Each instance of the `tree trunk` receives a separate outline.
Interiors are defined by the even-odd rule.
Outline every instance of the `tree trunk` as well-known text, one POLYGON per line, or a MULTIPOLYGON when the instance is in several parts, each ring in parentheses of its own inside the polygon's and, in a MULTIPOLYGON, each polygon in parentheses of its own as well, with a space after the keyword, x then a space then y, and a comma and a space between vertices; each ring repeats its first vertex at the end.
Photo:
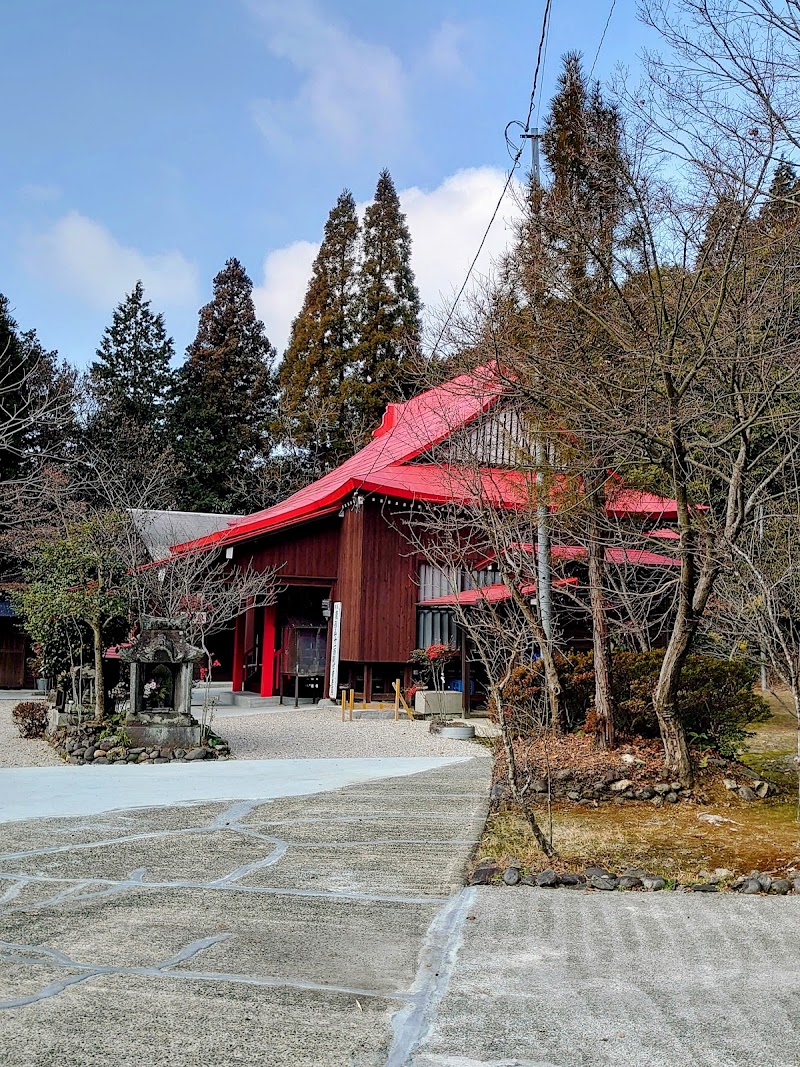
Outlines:
POLYGON ((563 707, 560 700, 561 686, 557 667, 551 650, 546 643, 540 647, 544 667, 549 713, 549 724, 555 733, 564 733, 566 729, 566 722, 563 707))
POLYGON ((100 722, 105 716, 105 702, 103 657, 102 636, 99 624, 93 623, 92 628, 94 643, 95 675, 95 717, 100 722))
POLYGON ((798 776, 797 820, 800 821, 800 678, 792 677, 791 682, 791 688, 794 705, 795 715, 798 723, 797 742, 797 755, 795 759, 798 776))
POLYGON ((552 858, 558 854, 539 825, 534 809, 526 797, 525 790, 520 784, 513 743, 505 716, 505 711, 502 701, 501 688, 492 686, 491 694, 497 711, 502 740, 508 771, 509 783, 512 793, 520 808, 539 846, 547 857, 552 858))
POLYGON ((611 686, 611 673, 612 669, 607 605, 605 587, 605 567, 604 552, 597 515, 597 508, 604 505, 604 497, 600 493, 593 500, 589 517, 588 564, 590 602, 592 618, 595 685, 594 701, 596 714, 603 729, 599 739, 604 748, 613 748, 615 741, 614 707, 611 686))
POLYGON ((653 699, 665 755, 665 770, 687 786, 692 785, 693 773, 684 727, 678 716, 678 690, 681 672, 689 650, 693 633, 686 625, 674 628, 666 649, 653 699))

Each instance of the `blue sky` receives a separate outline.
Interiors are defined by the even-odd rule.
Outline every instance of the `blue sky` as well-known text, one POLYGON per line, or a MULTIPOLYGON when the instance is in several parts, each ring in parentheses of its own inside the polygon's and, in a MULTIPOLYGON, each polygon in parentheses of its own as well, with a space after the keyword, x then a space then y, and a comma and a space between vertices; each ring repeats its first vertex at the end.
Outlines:
MULTIPOLYGON (((371 198, 380 168, 389 166, 408 214, 414 242, 414 263, 425 302, 433 308, 459 285, 495 203, 509 160, 502 134, 507 120, 525 117, 545 0, 509 0, 496 6, 474 0, 406 0, 392 5, 358 0, 111 0, 26 0, 5 12, 0 86, 4 103, 3 164, 0 170, 0 290, 9 297, 21 327, 35 326, 44 342, 81 366, 90 360, 115 305, 140 277, 174 337, 179 356, 194 334, 198 308, 209 299, 212 277, 231 254, 241 259, 255 282, 257 304, 270 335, 280 347, 299 305, 325 217, 345 185, 362 204, 371 198)), ((581 49, 592 66, 611 0, 554 0, 541 105, 545 109, 564 51, 581 49)), ((635 72, 647 32, 635 19, 635 0, 618 0, 594 74, 606 79, 621 62, 635 72)), ((492 234, 484 264, 505 245, 514 207, 509 202, 492 234)))

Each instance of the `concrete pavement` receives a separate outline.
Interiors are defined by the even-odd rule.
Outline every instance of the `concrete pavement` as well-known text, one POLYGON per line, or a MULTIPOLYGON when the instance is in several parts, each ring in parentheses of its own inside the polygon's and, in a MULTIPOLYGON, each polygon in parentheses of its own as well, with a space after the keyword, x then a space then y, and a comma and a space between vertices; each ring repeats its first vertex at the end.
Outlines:
POLYGON ((642 894, 554 890, 481 888, 462 891, 467 916, 424 1034, 407 1061, 410 1067, 725 1067, 796 1067, 800 1062, 800 899, 669 893, 642 894))
MULTIPOLYGON (((141 769, 168 773, 173 767, 122 768, 123 784, 111 782, 69 817, 34 818, 0 824, 0 1061, 6 1067, 167 1067, 275 1065, 373 1067, 405 1062, 422 1037, 448 960, 463 924, 462 871, 483 826, 491 760, 479 758, 456 761, 415 760, 418 773, 387 760, 383 774, 373 765, 343 784, 329 778, 311 795, 225 800, 130 809, 132 781, 150 782, 151 801, 159 797, 159 775, 140 776, 141 769)), ((54 771, 29 771, 28 792, 42 775, 39 797, 5 794, 2 801, 39 810, 54 771)), ((95 769, 75 769, 88 784, 95 769)), ((281 761, 291 784, 291 761, 281 761)), ((50 793, 50 807, 57 813, 57 795, 50 793)), ((242 772, 232 760, 229 774, 242 772)))

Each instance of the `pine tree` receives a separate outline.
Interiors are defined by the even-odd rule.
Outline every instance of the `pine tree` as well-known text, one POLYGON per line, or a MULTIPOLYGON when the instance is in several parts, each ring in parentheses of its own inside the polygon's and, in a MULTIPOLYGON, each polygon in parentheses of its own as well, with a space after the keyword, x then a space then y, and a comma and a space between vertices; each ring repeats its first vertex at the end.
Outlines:
POLYGON ((9 300, 0 292, 0 427, 0 482, 23 476, 37 460, 45 455, 54 458, 64 458, 75 444, 74 405, 75 373, 64 364, 59 364, 56 352, 45 350, 34 330, 21 332, 11 312, 9 300))
POLYGON ((106 328, 89 371, 88 386, 94 408, 88 421, 89 440, 102 448, 120 432, 144 445, 163 446, 172 378, 170 362, 174 354, 173 342, 166 332, 163 316, 152 312, 140 280, 115 310, 111 325, 106 328))
POLYGON ((272 369, 276 352, 266 336, 264 325, 256 316, 252 295, 253 284, 240 262, 232 257, 214 279, 212 300, 200 310, 198 334, 187 350, 187 359, 177 374, 172 430, 180 465, 179 506, 188 509, 215 511, 249 510, 254 474, 271 450, 270 427, 275 417, 275 376, 272 369))
POLYGON ((380 175, 374 200, 366 211, 363 230, 363 261, 359 276, 359 370, 362 382, 358 405, 358 414, 368 430, 378 423, 388 402, 401 398, 413 390, 412 378, 415 360, 419 353, 421 305, 411 266, 411 236, 389 171, 385 170, 380 175))
POLYGON ((359 225, 354 198, 349 190, 343 190, 326 222, 322 244, 315 261, 302 309, 293 323, 289 344, 280 368, 281 411, 291 443, 307 452, 318 468, 331 469, 352 453, 352 445, 348 432, 353 420, 352 391, 358 383, 353 376, 357 325, 356 313, 359 225))
POLYGON ((760 220, 769 227, 777 225, 786 225, 796 222, 800 205, 800 180, 794 165, 782 158, 776 166, 770 186, 760 214, 760 220))

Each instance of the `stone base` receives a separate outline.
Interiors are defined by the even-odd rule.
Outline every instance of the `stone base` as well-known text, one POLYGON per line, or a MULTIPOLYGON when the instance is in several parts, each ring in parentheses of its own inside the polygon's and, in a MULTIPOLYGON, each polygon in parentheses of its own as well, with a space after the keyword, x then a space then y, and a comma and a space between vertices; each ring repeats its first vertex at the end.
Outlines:
POLYGON ((93 721, 95 713, 94 708, 76 708, 75 705, 69 704, 62 708, 53 706, 48 709, 48 728, 50 732, 62 727, 79 725, 84 722, 93 721))
POLYGON ((140 711, 135 718, 130 715, 126 717, 124 729, 136 746, 154 746, 190 749, 200 743, 201 726, 192 716, 180 714, 168 709, 154 709, 150 711, 140 711))

